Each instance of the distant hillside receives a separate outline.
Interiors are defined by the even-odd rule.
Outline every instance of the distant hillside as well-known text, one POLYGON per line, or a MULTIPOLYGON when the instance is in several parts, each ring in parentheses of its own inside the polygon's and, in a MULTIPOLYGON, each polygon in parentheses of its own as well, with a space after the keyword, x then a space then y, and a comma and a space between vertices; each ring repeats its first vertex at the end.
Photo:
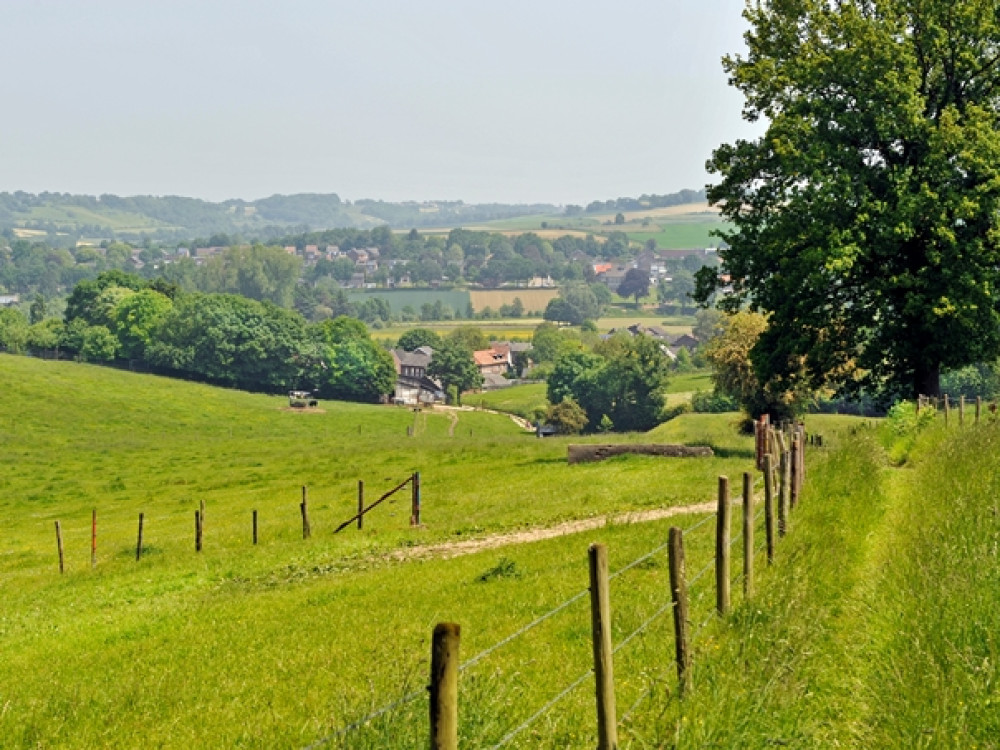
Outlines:
MULTIPOLYGON (((340 228, 369 229, 383 224, 395 229, 436 227, 445 229, 479 223, 541 215, 558 216, 584 213, 583 207, 545 204, 467 204, 461 201, 391 202, 367 199, 343 202, 337 194, 315 194, 277 195, 253 201, 235 199, 217 203, 194 198, 174 196, 97 196, 50 193, 32 194, 20 191, 0 194, 0 231, 10 236, 47 237, 51 243, 69 247, 80 239, 115 239, 135 241, 147 238, 163 241, 203 238, 224 234, 251 240, 273 240, 292 233, 340 228)), ((587 213, 600 207, 628 208, 677 205, 705 199, 703 191, 684 191, 662 196, 642 196, 638 199, 624 198, 590 204, 587 213)))

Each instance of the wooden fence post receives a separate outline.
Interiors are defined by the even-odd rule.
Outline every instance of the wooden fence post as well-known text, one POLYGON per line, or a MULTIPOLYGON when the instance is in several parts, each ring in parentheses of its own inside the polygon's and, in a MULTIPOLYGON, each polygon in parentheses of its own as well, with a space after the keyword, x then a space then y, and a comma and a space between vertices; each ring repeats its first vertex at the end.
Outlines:
POLYGON ((690 669, 691 657, 688 640, 688 600, 682 530, 672 526, 669 531, 669 540, 668 555, 675 638, 675 652, 680 694, 682 698, 690 685, 690 669))
POLYGON ((788 527, 789 492, 790 476, 790 451, 781 451, 779 463, 779 491, 778 514, 778 528, 779 536, 783 537, 786 535, 788 527))
POLYGON ((943 398, 944 408, 944 421, 946 428, 949 422, 950 406, 950 402, 948 394, 944 394, 943 398))
POLYGON ((96 568, 97 562, 97 511, 95 507, 92 511, 92 523, 91 546, 91 561, 92 569, 96 568))
POLYGON ((597 706, 598 750, 615 750, 617 746, 617 724, 613 669, 613 648, 612 644, 607 549, 606 545, 594 543, 589 546, 589 561, 593 648, 597 706))
POLYGON ((194 510, 195 522, 195 546, 196 552, 202 552, 203 518, 199 510, 194 510))
POLYGON ((965 398, 964 394, 960 395, 958 417, 959 425, 963 427, 964 423, 965 398))
POLYGON ((981 414, 982 400, 981 396, 976 396, 975 415, 975 422, 977 425, 980 421, 981 414))
POLYGON ((715 562, 717 605, 717 609, 720 615, 724 615, 728 613, 730 605, 730 518, 729 485, 728 478, 721 475, 718 479, 718 494, 716 548, 715 562))
POLYGON ((789 505, 790 509, 794 509, 798 501, 799 475, 801 445, 799 440, 799 436, 797 432, 793 432, 791 443, 790 470, 791 474, 790 479, 790 491, 789 495, 790 501, 789 505))
POLYGON ((774 563, 774 539, 775 523, 773 473, 773 461, 771 455, 766 455, 765 460, 764 487, 765 515, 765 530, 767 553, 767 560, 769 565, 774 563))
POLYGON ((141 557, 143 542, 143 529, 144 515, 141 511, 139 514, 138 527, 136 554, 136 560, 139 561, 141 557))
POLYGON ((252 512, 252 533, 253 545, 258 545, 258 512, 256 508, 252 512))
POLYGON ((358 513, 357 526, 358 530, 363 530, 364 499, 364 484, 363 480, 358 480, 358 513))
POLYGON ((57 545, 59 564, 59 570, 60 574, 64 574, 64 549, 60 521, 56 520, 55 523, 55 528, 57 541, 57 545))
POLYGON ((754 523, 753 480, 751 472, 744 472, 743 477, 743 589, 744 600, 753 596, 753 585, 754 523))
POLYGON ((421 498, 420 475, 419 471, 413 473, 411 487, 412 491, 411 508, 411 526, 419 526, 421 522, 420 518, 421 508, 421 498))
POLYGON ((459 667, 460 625, 453 623, 439 623, 433 630, 429 693, 430 715, 430 742, 431 750, 458 750, 458 679, 459 667))
POLYGON ((308 539, 311 535, 311 531, 308 514, 308 504, 307 486, 303 485, 302 488, 302 500, 300 505, 300 509, 302 518, 302 527, 303 539, 308 539))

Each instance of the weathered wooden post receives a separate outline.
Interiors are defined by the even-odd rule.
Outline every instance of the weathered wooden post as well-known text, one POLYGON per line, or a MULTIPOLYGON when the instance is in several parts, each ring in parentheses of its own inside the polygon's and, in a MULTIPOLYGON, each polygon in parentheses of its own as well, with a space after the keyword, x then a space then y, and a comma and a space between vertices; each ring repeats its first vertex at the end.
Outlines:
POLYGON ((688 640, 688 599, 682 529, 672 526, 669 531, 668 545, 669 568, 675 639, 675 653, 679 686, 679 692, 682 698, 690 685, 690 669, 691 657, 688 640))
POLYGON ((791 474, 790 479, 790 491, 789 495, 790 501, 790 510, 796 507, 798 500, 800 461, 801 445, 797 431, 793 433, 791 444, 790 469, 791 474))
POLYGON ((779 477, 778 528, 779 536, 784 537, 788 529, 788 520, 789 502, 790 468, 791 460, 789 451, 782 451, 779 463, 779 477))
POLYGON ((982 400, 981 396, 976 396, 975 415, 975 422, 977 425, 980 421, 981 416, 982 400))
POLYGON ((64 549, 60 521, 56 520, 55 523, 55 528, 57 541, 57 545, 59 565, 59 570, 60 574, 64 574, 64 549))
POLYGON ((964 424, 965 398, 964 394, 960 395, 958 416, 959 426, 963 426, 964 424))
POLYGON ((765 459, 764 488, 765 514, 765 529, 767 552, 767 560, 769 565, 774 563, 774 543, 775 521, 774 496, 774 484, 773 463, 772 456, 768 455, 765 459))
POLYGON ((589 546, 589 561, 593 648, 597 706, 598 750, 615 750, 617 746, 617 723, 613 669, 613 648, 611 638, 611 626, 607 548, 604 544, 594 544, 589 546))
POLYGON ((308 514, 308 495, 307 486, 303 485, 302 488, 302 500, 300 504, 300 508, 302 520, 302 525, 303 539, 308 539, 311 535, 311 529, 308 514))
POLYGON ((950 407, 950 402, 948 394, 944 394, 943 398, 944 410, 944 420, 945 426, 948 426, 949 421, 950 407))
POLYGON ((358 511, 357 526, 358 530, 363 530, 364 499, 364 484, 363 480, 358 480, 358 511))
POLYGON ((252 512, 252 533, 253 545, 258 545, 258 512, 256 508, 252 512))
POLYGON ((195 546, 196 552, 202 552, 202 535, 203 531, 201 514, 199 510, 194 510, 195 522, 195 546))
POLYGON ((754 513, 753 490, 753 479, 750 472, 744 472, 743 477, 743 567, 744 574, 743 579, 743 591, 744 599, 750 598, 753 594, 753 561, 754 513))
POLYGON ((433 630, 429 693, 430 723, 430 750, 458 750, 458 679, 459 667, 460 625, 453 623, 439 623, 433 630))
POLYGON ((143 542, 143 530, 144 514, 140 511, 138 522, 138 530, 136 554, 136 560, 139 561, 141 557, 143 542))
POLYGON ((412 494, 411 503, 411 526, 419 526, 421 522, 420 518, 421 508, 421 500, 420 473, 415 471, 412 476, 411 485, 412 494))
POLYGON ((728 478, 721 475, 718 479, 718 493, 716 547, 715 564, 717 603, 717 609, 720 615, 727 615, 730 605, 730 518, 729 485, 728 478))
POLYGON ((92 511, 92 523, 91 546, 91 561, 92 569, 96 568, 97 560, 97 511, 95 507, 92 511))

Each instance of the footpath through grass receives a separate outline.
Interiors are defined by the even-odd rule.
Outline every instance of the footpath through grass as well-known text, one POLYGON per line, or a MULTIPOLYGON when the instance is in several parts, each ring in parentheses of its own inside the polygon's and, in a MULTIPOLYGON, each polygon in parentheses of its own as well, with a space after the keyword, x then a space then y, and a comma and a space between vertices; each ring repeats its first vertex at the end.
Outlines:
MULTIPOLYGON (((917 437, 906 466, 891 468, 873 430, 865 430, 828 454, 812 450, 807 488, 792 518, 790 535, 780 542, 775 566, 762 570, 753 599, 738 603, 730 617, 707 626, 695 643, 694 689, 683 703, 670 694, 627 727, 634 747, 803 747, 897 748, 901 747, 1000 748, 1000 633, 995 626, 1000 597, 998 500, 1000 489, 1000 428, 996 422, 960 428, 953 426, 947 431, 939 418, 917 437)), ((888 433, 886 446, 897 438, 888 433)))

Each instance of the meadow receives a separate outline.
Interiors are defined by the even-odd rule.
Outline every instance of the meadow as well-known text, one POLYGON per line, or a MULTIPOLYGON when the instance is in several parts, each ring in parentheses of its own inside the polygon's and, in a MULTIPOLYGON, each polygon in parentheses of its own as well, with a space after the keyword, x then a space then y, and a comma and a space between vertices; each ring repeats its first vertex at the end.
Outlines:
MULTIPOLYGON (((750 444, 721 421, 699 438, 715 437, 720 457, 677 462, 630 456, 594 465, 568 466, 564 438, 539 440, 500 415, 455 413, 324 402, 320 412, 289 411, 283 398, 232 391, 92 366, 0 355, 0 453, 4 467, 0 508, 7 523, 0 555, 0 645, 0 734, 13 746, 109 747, 135 744, 255 746, 304 745, 425 679, 427 640, 432 623, 446 618, 468 623, 466 654, 493 644, 586 580, 586 545, 595 539, 614 541, 617 561, 627 560, 663 539, 665 524, 620 525, 498 552, 489 550, 453 560, 406 558, 421 546, 614 514, 711 500, 714 475, 746 468, 750 444), (385 503, 366 519, 364 530, 331 531, 355 512, 358 478, 372 499, 416 470, 421 471, 424 528, 410 530, 408 498, 385 503), (298 504, 303 483, 309 487, 312 539, 302 540, 298 504), (193 513, 206 502, 204 551, 194 552, 193 513), (58 519, 63 529, 67 573, 58 574, 54 527, 58 519), (98 511, 98 565, 90 570, 90 519, 98 511), (135 562, 137 513, 144 513, 144 557, 135 562), (260 511, 260 545, 251 545, 251 510, 260 511)), ((484 691, 483 721, 493 716, 507 689, 541 697, 559 676, 538 661, 537 675, 524 672, 530 648, 587 661, 587 620, 545 629, 483 668, 492 687, 495 673, 509 674, 515 683, 484 691)), ((662 596, 662 578, 649 580, 649 590, 662 596)), ((482 736, 495 736, 503 727, 484 726, 482 736)))
POLYGON ((591 465, 566 465, 566 439, 535 439, 502 416, 470 412, 454 414, 326 402, 314 413, 288 411, 285 400, 70 363, 0 356, 0 502, 6 529, 0 548, 0 743, 5 747, 191 746, 413 748, 426 746, 426 683, 430 630, 441 620, 462 624, 461 741, 465 747, 593 747, 594 731, 586 549, 595 540, 609 545, 621 747, 705 746, 996 747, 999 648, 991 622, 997 606, 997 422, 945 429, 939 418, 910 440, 901 468, 887 461, 893 428, 847 417, 809 415, 808 428, 824 435, 824 448, 808 450, 808 483, 771 568, 759 556, 755 597, 743 601, 734 569, 734 610, 727 618, 712 617, 712 516, 696 513, 638 524, 615 514, 712 501, 720 473, 734 479, 751 468, 751 440, 735 432, 736 415, 683 415, 645 434, 614 439, 710 444, 715 459, 668 460, 631 456, 591 465), (695 680, 685 701, 677 701, 663 543, 670 525, 683 526, 692 592, 695 680), (355 510, 357 478, 372 498, 416 469, 422 472, 424 528, 409 529, 406 497, 373 510, 363 530, 331 531, 355 510), (608 516, 611 523, 583 532, 461 554, 439 545, 608 516), (313 534, 303 541, 298 510, 301 484, 308 484, 313 534), (193 510, 206 501, 205 549, 193 551, 193 510), (64 525, 68 572, 58 574, 53 521, 64 525), (89 563, 90 512, 99 513, 98 565, 89 563), (146 513, 146 548, 135 561, 135 524, 139 511, 146 513), (261 544, 250 544, 250 511, 262 513, 261 544), (543 616, 544 620, 508 643, 504 640, 543 616), (557 706, 537 712, 565 690, 557 706))

